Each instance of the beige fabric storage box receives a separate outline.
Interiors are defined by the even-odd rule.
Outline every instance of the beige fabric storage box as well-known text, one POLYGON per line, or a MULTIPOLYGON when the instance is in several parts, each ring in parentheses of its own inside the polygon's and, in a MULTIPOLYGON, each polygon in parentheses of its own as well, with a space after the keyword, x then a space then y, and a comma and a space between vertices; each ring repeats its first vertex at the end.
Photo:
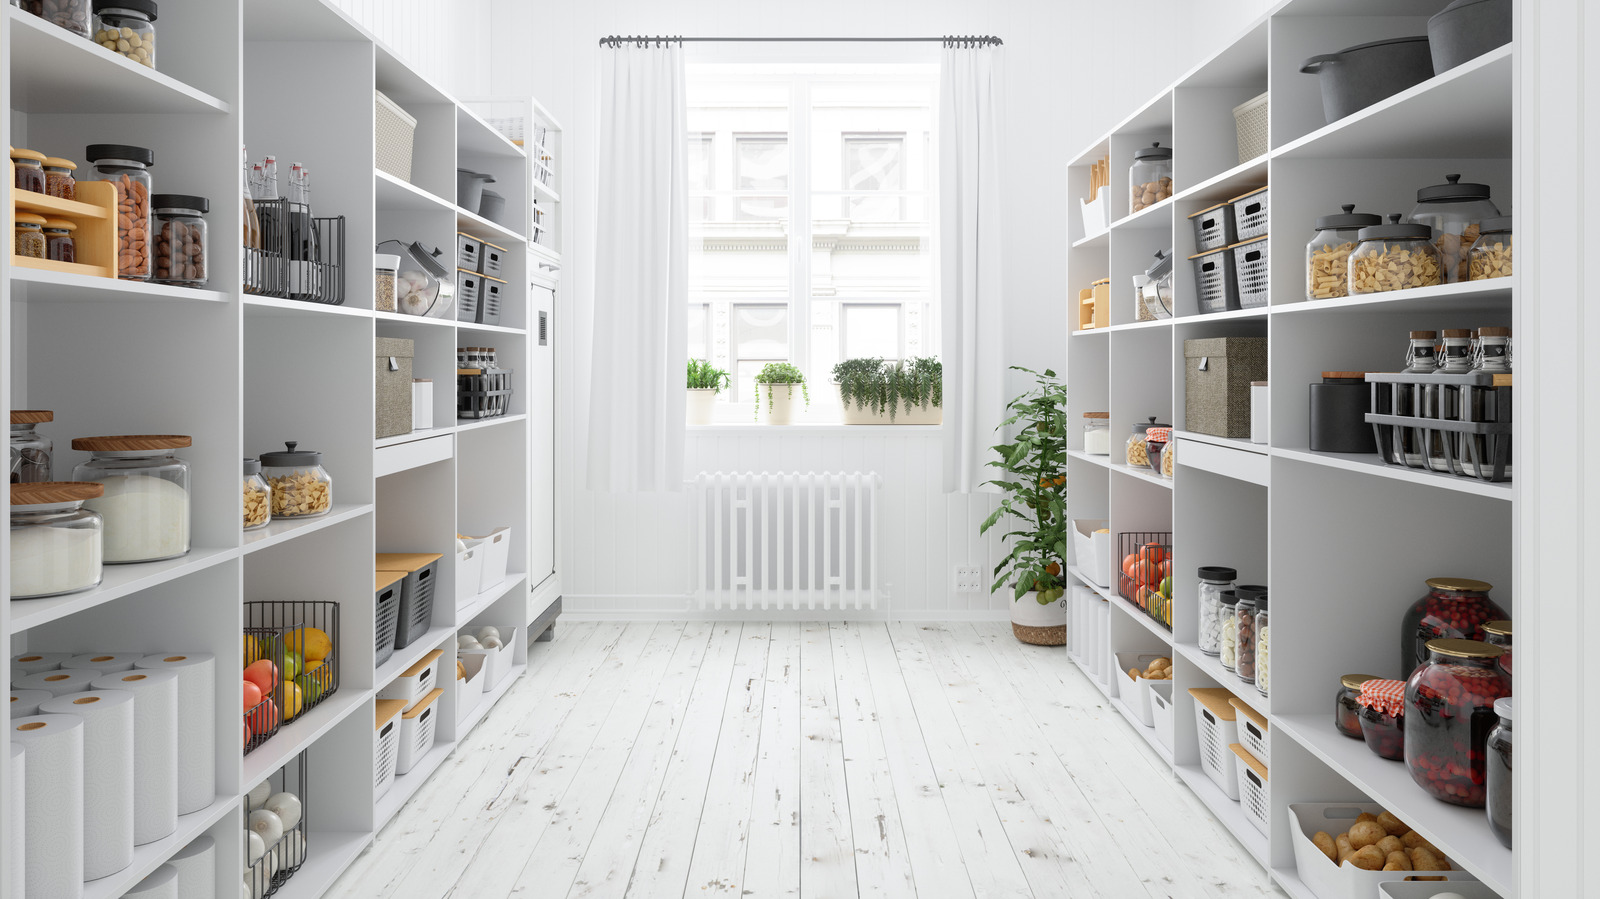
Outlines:
POLYGON ((378 337, 376 341, 376 410, 375 437, 380 439, 412 433, 414 341, 409 339, 378 337))
POLYGON ((1248 439, 1250 435, 1250 382, 1267 380, 1267 339, 1251 336, 1185 340, 1185 430, 1225 438, 1248 439))
POLYGON ((375 91, 375 154, 374 161, 376 168, 404 181, 410 183, 415 131, 418 120, 381 92, 375 91))

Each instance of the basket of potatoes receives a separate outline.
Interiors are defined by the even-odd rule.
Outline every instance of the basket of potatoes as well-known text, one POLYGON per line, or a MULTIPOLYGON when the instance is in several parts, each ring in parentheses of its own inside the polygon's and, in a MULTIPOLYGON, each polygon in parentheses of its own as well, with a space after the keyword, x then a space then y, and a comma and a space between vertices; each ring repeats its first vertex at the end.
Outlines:
POLYGON ((1118 684, 1119 694, 1129 711, 1146 727, 1154 727, 1153 713, 1149 695, 1149 684, 1155 681, 1168 681, 1172 679, 1171 658, 1158 652, 1118 652, 1116 656, 1117 665, 1124 677, 1115 679, 1118 684))
POLYGON ((1399 880, 1474 880, 1470 874, 1457 870, 1445 854, 1393 814, 1371 803, 1301 803, 1288 806, 1294 818, 1293 845, 1299 877, 1321 899, 1366 899, 1375 895, 1381 882, 1399 880))

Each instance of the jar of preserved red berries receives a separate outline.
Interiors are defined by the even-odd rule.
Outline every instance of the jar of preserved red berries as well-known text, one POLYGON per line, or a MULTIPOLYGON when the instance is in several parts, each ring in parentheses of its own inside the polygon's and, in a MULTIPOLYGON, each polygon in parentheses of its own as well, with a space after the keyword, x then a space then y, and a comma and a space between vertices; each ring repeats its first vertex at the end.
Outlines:
POLYGON ((1427 643, 1428 658, 1407 680, 1405 713, 1409 732, 1405 745, 1405 760, 1415 782, 1434 797, 1450 804, 1482 808, 1486 800, 1487 741, 1489 733, 1499 720, 1493 709, 1495 701, 1510 694, 1510 681, 1495 663, 1504 650, 1478 640, 1438 639, 1427 643))
POLYGON ((1337 730, 1346 736, 1356 739, 1364 739, 1359 718, 1360 708, 1357 701, 1362 686, 1366 681, 1376 679, 1376 675, 1364 674, 1346 674, 1341 677, 1340 686, 1335 698, 1335 722, 1337 730))
POLYGON ((1484 642, 1501 647, 1503 651, 1497 662, 1508 678, 1512 677, 1512 620, 1496 620, 1485 623, 1482 627, 1484 634, 1484 642))
POLYGON ((1381 758, 1404 761, 1404 739, 1405 681, 1373 678, 1363 682, 1357 701, 1362 734, 1369 748, 1381 758))
POLYGON ((1486 582, 1458 577, 1437 577, 1426 580, 1430 593, 1415 602, 1405 614, 1402 627, 1402 661, 1400 671, 1408 676, 1427 659, 1426 647, 1429 641, 1440 639, 1464 639, 1478 641, 1483 639, 1482 625, 1486 622, 1510 617, 1487 596, 1492 586, 1486 582))
POLYGON ((1487 746, 1488 752, 1486 785, 1487 789, 1486 808, 1491 830, 1505 847, 1513 849, 1512 828, 1512 778, 1513 698, 1507 697, 1495 701, 1494 708, 1499 721, 1489 733, 1487 746))

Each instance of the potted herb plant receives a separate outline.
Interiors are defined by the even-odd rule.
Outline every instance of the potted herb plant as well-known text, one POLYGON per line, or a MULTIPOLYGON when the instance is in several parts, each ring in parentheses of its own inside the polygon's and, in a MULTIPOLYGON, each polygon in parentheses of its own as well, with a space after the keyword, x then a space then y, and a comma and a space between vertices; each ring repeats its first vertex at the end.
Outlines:
POLYGON ((708 425, 712 423, 717 393, 730 385, 730 374, 705 360, 690 359, 687 364, 687 425, 708 425))
POLYGON ((849 425, 894 424, 917 425, 936 425, 942 422, 942 366, 936 357, 921 357, 889 364, 880 358, 861 358, 847 360, 836 365, 833 370, 843 409, 843 423, 849 425))
POLYGON ((1040 645, 1065 645, 1066 637, 1064 562, 1067 550, 1068 528, 1064 503, 1066 455, 1066 389, 1049 368, 1041 373, 1016 366, 1012 368, 1035 377, 1035 387, 1006 404, 1010 415, 996 430, 1015 429, 1016 437, 993 448, 1000 458, 987 464, 1002 471, 1002 477, 987 482, 1004 491, 999 507, 979 527, 983 535, 1001 521, 1015 519, 1015 529, 1005 534, 1009 552, 994 569, 996 577, 991 593, 1007 587, 1013 596, 1012 617, 1014 635, 1022 642, 1040 645))
POLYGON ((755 377, 756 413, 758 420, 763 406, 763 394, 765 394, 765 406, 768 412, 768 424, 791 425, 793 416, 792 403, 793 393, 796 386, 800 387, 805 403, 809 406, 809 395, 804 374, 794 365, 784 362, 767 363, 755 377))

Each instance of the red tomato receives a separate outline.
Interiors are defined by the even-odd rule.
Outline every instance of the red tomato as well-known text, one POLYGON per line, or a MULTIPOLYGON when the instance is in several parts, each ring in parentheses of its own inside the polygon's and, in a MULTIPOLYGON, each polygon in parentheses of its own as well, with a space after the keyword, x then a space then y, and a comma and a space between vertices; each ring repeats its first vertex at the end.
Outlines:
POLYGON ((243 683, 243 712, 248 712, 261 702, 262 696, 262 690, 255 684, 246 679, 243 683))
POLYGON ((278 669, 269 659, 262 659, 253 663, 244 670, 243 678, 257 686, 264 696, 271 695, 275 686, 279 682, 278 669))
POLYGON ((248 716, 247 726, 256 733, 264 733, 270 731, 276 726, 278 718, 278 709, 271 699, 267 699, 257 710, 248 716))

